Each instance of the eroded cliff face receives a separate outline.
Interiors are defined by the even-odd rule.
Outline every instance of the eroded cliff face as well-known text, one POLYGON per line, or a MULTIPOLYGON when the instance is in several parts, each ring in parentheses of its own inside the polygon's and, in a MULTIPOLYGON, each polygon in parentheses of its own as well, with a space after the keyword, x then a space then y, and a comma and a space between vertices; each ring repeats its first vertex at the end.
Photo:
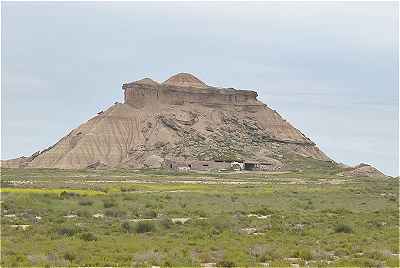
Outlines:
POLYGON ((360 163, 360 164, 353 167, 347 167, 343 169, 343 172, 339 173, 339 175, 351 177, 367 177, 382 178, 387 176, 374 167, 370 165, 364 163, 360 163))
POLYGON ((283 168, 292 155, 315 158, 324 161, 331 161, 314 143, 286 121, 276 112, 257 100, 257 93, 253 91, 226 89, 210 87, 193 76, 185 74, 179 74, 160 84, 148 78, 124 85, 125 103, 114 105, 102 113, 97 115, 68 134, 53 146, 29 158, 22 158, 2 162, 3 167, 61 168, 68 169, 72 168, 105 167, 113 168, 122 167, 142 168, 147 167, 161 167, 165 160, 183 160, 224 161, 251 160, 269 165, 272 170, 283 168))
POLYGON ((263 104, 257 100, 257 94, 255 91, 243 90, 238 90, 231 88, 222 88, 210 87, 205 84, 196 78, 194 79, 186 74, 179 74, 172 77, 163 83, 159 84, 151 79, 145 79, 123 85, 125 103, 137 108, 141 108, 147 105, 163 104, 178 105, 195 103, 207 106, 221 106, 232 105, 239 106, 243 105, 250 106, 263 106, 263 104))

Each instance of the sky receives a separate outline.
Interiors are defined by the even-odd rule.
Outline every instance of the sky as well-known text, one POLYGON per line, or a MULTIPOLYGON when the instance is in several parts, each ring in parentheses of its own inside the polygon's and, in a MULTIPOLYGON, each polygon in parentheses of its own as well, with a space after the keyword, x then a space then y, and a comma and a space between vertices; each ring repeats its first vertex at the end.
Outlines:
POLYGON ((123 102, 122 83, 148 77, 161 82, 176 73, 188 71, 210 85, 256 90, 260 100, 277 111, 286 119, 310 138, 333 160, 350 165, 370 163, 388 175, 399 175, 398 108, 399 104, 398 35, 398 2, 169 2, 2 2, 1 35, 1 158, 6 159, 30 155, 53 144, 70 131, 116 102, 123 102))

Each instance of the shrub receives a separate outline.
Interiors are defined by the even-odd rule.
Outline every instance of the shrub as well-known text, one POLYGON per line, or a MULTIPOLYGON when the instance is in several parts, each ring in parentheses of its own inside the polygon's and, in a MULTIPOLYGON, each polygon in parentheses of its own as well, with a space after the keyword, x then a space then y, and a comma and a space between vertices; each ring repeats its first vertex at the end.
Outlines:
POLYGON ((105 213, 104 211, 105 216, 112 217, 121 217, 126 215, 126 213, 127 212, 116 209, 107 209, 106 211, 105 209, 105 213))
POLYGON ((110 208, 115 206, 116 205, 114 201, 110 200, 103 200, 103 204, 104 208, 110 208))
POLYGON ((137 233, 146 233, 151 232, 155 230, 155 227, 153 223, 152 222, 142 221, 143 222, 139 222, 135 225, 134 230, 137 233))
POLYGON ((94 203, 93 202, 92 200, 83 199, 85 200, 80 200, 79 203, 79 205, 84 206, 90 206, 94 203))
POLYGON ((339 224, 334 228, 336 229, 334 229, 336 233, 352 233, 352 229, 351 226, 344 224, 339 224))
POLYGON ((275 249, 269 249, 267 248, 264 253, 263 255, 262 255, 258 258, 260 262, 268 262, 272 260, 283 259, 284 254, 283 256, 282 252, 279 251, 275 249))
POLYGON ((172 220, 169 218, 165 216, 164 216, 162 217, 161 217, 159 222, 162 227, 163 225, 163 227, 168 229, 171 228, 171 227, 173 224, 172 220))
POLYGON ((360 258, 358 262, 359 262, 360 267, 382 267, 384 266, 382 262, 381 261, 367 258, 363 257, 365 258, 360 258))
POLYGON ((152 210, 145 210, 143 213, 143 217, 148 218, 156 218, 157 216, 157 215, 156 211, 152 210))
POLYGON ((57 229, 57 233, 60 235, 68 236, 72 236, 76 234, 78 230, 76 228, 72 227, 65 226, 63 227, 59 227, 61 228, 57 229))
POLYGON ((89 218, 91 216, 89 211, 87 210, 78 210, 77 213, 78 216, 81 217, 89 218))
POLYGON ((59 196, 61 200, 62 199, 65 199, 67 196, 67 192, 66 191, 62 191, 59 196))
POLYGON ((319 248, 318 248, 312 251, 312 259, 317 260, 325 260, 329 259, 331 255, 330 254, 330 253, 326 251, 319 248))
POLYGON ((62 191, 64 192, 61 192, 59 196, 61 200, 62 199, 63 199, 75 197, 79 197, 80 195, 78 193, 70 192, 62 191))
POLYGON ((333 252, 336 252, 334 253, 335 255, 340 257, 347 256, 351 255, 352 253, 351 246, 350 248, 345 246, 346 245, 342 244, 341 248, 339 248, 333 252))
POLYGON ((203 217, 203 218, 207 217, 207 213, 205 211, 201 210, 197 210, 193 212, 195 214, 199 216, 199 217, 203 217))
POLYGON ((274 211, 266 207, 262 207, 264 208, 260 208, 256 210, 251 211, 252 214, 263 215, 267 215, 274 214, 274 211))
POLYGON ((123 232, 127 233, 131 233, 133 230, 133 229, 132 225, 128 222, 124 222, 121 224, 121 228, 123 232))
POLYGON ((74 253, 70 252, 66 252, 63 257, 64 259, 70 262, 72 262, 75 258, 76 260, 76 257, 74 253))
POLYGON ((129 187, 120 187, 120 191, 123 192, 127 192, 136 191, 137 189, 135 187, 131 186, 129 187))
POLYGON ((312 254, 309 250, 305 249, 301 249, 303 250, 297 250, 293 255, 293 257, 300 258, 304 260, 311 260, 312 258, 312 254))
POLYGON ((249 252, 250 256, 254 257, 254 258, 258 259, 265 255, 267 251, 267 250, 266 246, 257 244, 249 248, 249 252))
POLYGON ((149 202, 148 202, 145 204, 145 208, 154 208, 152 209, 157 208, 157 205, 149 202))
POLYGON ((220 261, 216 264, 218 268, 219 267, 234 267, 236 266, 234 262, 226 260, 221 260, 223 261, 220 261))
POLYGON ((94 234, 87 232, 89 233, 83 233, 80 237, 82 240, 87 241, 96 241, 97 239, 97 238, 94 234))
POLYGON ((139 218, 140 217, 140 213, 139 212, 136 208, 132 208, 129 212, 130 215, 136 218, 139 218))
POLYGON ((173 265, 171 261, 167 260, 165 261, 164 262, 162 266, 165 267, 173 267, 173 265))
POLYGON ((153 250, 149 250, 151 251, 147 251, 134 254, 133 259, 132 266, 142 267, 149 266, 154 266, 152 265, 158 266, 160 265, 163 258, 163 256, 160 252, 153 250))
POLYGON ((125 201, 129 200, 130 201, 135 200, 138 198, 134 196, 129 194, 122 194, 123 198, 123 200, 127 200, 125 201))
POLYGON ((372 251, 366 252, 365 257, 367 257, 374 260, 386 260, 388 256, 391 257, 391 253, 390 251, 388 255, 388 253, 383 251, 373 250, 375 251, 372 251))
POLYGON ((209 222, 214 228, 213 234, 219 234, 223 232, 225 230, 233 228, 236 225, 231 217, 223 217, 225 216, 219 217, 218 216, 216 217, 210 218, 209 222))

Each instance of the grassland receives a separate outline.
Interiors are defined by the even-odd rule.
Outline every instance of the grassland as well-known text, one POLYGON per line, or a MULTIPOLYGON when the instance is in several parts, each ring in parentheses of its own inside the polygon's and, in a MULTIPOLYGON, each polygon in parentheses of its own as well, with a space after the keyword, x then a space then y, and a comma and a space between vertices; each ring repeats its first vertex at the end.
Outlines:
POLYGON ((398 178, 348 178, 337 176, 337 170, 331 167, 317 168, 309 163, 296 172, 268 173, 249 172, 245 173, 176 173, 158 170, 140 170, 76 171, 41 169, 2 169, 1 182, 1 266, 198 266, 213 263, 217 266, 289 266, 295 264, 312 267, 381 266, 399 267, 399 212, 398 201, 399 191, 398 178))

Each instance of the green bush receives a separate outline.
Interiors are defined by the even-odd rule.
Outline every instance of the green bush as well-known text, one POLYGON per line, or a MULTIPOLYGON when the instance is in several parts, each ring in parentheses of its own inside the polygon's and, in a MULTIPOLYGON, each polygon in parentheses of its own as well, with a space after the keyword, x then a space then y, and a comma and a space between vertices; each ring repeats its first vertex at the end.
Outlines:
POLYGON ((91 206, 93 203, 93 201, 91 200, 84 199, 79 201, 79 205, 84 206, 91 206))
POLYGON ((151 202, 147 202, 145 205, 145 208, 149 208, 153 209, 157 208, 157 204, 151 202))
POLYGON ((353 231, 351 227, 351 226, 344 224, 339 224, 334 228, 336 229, 334 229, 336 233, 352 233, 353 231))
POLYGON ((110 200, 104 200, 103 203, 104 208, 108 208, 115 207, 116 205, 114 201, 110 200))
POLYGON ((157 212, 153 210, 145 210, 143 213, 143 217, 146 218, 156 218, 157 216, 157 212))
POLYGON ((387 256, 391 257, 391 252, 390 252, 387 254, 384 253, 386 252, 376 250, 372 251, 366 252, 365 257, 367 257, 371 259, 378 260, 382 260, 382 261, 387 259, 387 256))
POLYGON ((89 218, 91 216, 89 211, 87 210, 79 210, 75 213, 80 217, 89 218))
POLYGON ((203 210, 194 210, 196 211, 192 212, 200 217, 203 217, 204 218, 208 216, 206 212, 203 210))
POLYGON ((171 227, 173 224, 172 220, 169 218, 165 216, 161 217, 159 222, 161 226, 162 226, 167 229, 171 228, 171 227))
POLYGON ((293 257, 300 258, 304 260, 311 260, 312 258, 312 254, 310 250, 306 249, 300 249, 302 250, 297 250, 293 255, 293 257))
POLYGON ((83 233, 80 237, 82 240, 87 241, 96 241, 97 239, 97 238, 94 234, 87 232, 89 233, 83 233))
POLYGON ((139 222, 135 225, 134 230, 137 233, 146 233, 151 232, 155 230, 155 227, 153 223, 152 222, 142 221, 143 222, 139 222))
POLYGON ((217 217, 210 218, 209 222, 213 228, 213 233, 215 234, 219 234, 226 230, 232 229, 235 225, 235 223, 232 218, 233 217, 219 216, 215 216, 217 217))
POLYGON ((263 215, 267 215, 274 214, 274 211, 269 208, 265 207, 264 207, 251 211, 252 214, 263 215))
POLYGON ((267 249, 264 253, 259 259, 260 262, 268 262, 272 260, 282 259, 284 257, 283 253, 279 251, 276 249, 267 249))
POLYGON ((136 191, 137 189, 133 186, 129 186, 131 187, 120 187, 120 191, 123 192, 127 192, 136 191))
POLYGON ((70 262, 71 262, 76 259, 76 257, 74 253, 70 252, 66 252, 63 257, 64 259, 70 262))
POLYGON ((78 231, 75 227, 64 226, 57 229, 57 233, 60 235, 67 236, 71 236, 75 235, 78 231))
POLYGON ((358 260, 360 267, 384 267, 383 263, 381 261, 367 258, 363 257, 358 260))
POLYGON ((217 267, 236 267, 235 263, 231 261, 225 260, 223 260, 216 263, 217 267))
POLYGON ((105 209, 105 213, 104 211, 105 216, 112 217, 121 217, 126 215, 126 213, 127 212, 116 209, 107 209, 106 211, 105 209))
POLYGON ((61 200, 62 199, 65 199, 70 198, 77 197, 81 196, 77 193, 71 192, 62 191, 64 192, 61 192, 59 196, 61 200))
POLYGON ((139 252, 135 254, 134 253, 133 259, 132 266, 137 267, 139 267, 160 266, 163 258, 163 256, 159 251, 155 250, 147 250, 149 251, 139 252))
POLYGON ((121 224, 121 228, 123 232, 127 233, 131 233, 133 230, 133 229, 132 225, 128 222, 124 222, 121 224))

